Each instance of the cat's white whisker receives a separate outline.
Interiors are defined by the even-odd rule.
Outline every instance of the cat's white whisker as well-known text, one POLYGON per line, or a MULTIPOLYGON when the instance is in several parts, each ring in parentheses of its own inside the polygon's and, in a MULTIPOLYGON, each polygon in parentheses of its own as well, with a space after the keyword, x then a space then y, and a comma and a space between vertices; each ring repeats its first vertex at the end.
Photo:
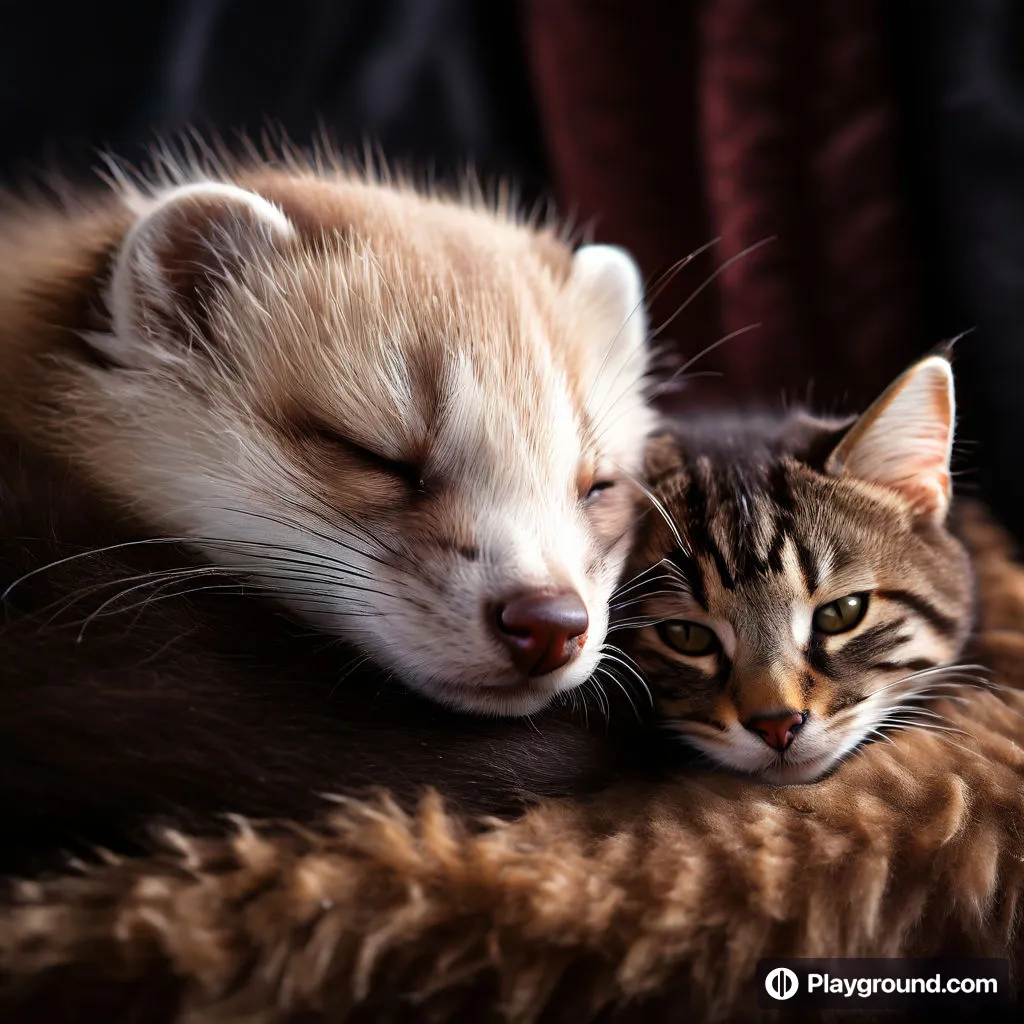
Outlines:
POLYGON ((636 486, 664 520, 670 531, 680 552, 688 553, 687 548, 682 539, 675 522, 658 497, 632 473, 621 466, 617 467, 636 486))
MULTIPOLYGON (((619 648, 607 642, 601 648, 602 662, 607 661, 624 669, 638 684, 653 709, 655 705, 654 698, 644 677, 635 662, 624 652, 619 648)), ((626 693, 626 686, 615 677, 613 672, 608 668, 609 674, 626 693)))
POLYGON ((621 680, 616 677, 614 673, 607 668, 600 666, 595 671, 595 678, 604 679, 612 683, 619 688, 625 697, 633 711, 634 715, 638 721, 642 721, 642 717, 636 707, 628 690, 621 680))

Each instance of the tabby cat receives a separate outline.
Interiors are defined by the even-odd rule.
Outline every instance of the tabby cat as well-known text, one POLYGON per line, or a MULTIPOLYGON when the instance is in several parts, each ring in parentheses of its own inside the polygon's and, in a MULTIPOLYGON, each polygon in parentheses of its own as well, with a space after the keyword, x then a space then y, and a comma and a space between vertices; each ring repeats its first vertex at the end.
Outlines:
POLYGON ((954 385, 948 352, 930 355, 911 367, 854 423, 820 419, 803 413, 683 422, 668 427, 651 446, 646 473, 664 516, 651 515, 639 540, 617 610, 632 653, 651 688, 658 719, 717 765, 782 785, 813 781, 832 769, 866 741, 907 725, 943 728, 929 702, 950 692, 965 670, 954 665, 970 629, 974 588, 967 555, 947 524, 951 490, 950 465, 954 417, 954 385))

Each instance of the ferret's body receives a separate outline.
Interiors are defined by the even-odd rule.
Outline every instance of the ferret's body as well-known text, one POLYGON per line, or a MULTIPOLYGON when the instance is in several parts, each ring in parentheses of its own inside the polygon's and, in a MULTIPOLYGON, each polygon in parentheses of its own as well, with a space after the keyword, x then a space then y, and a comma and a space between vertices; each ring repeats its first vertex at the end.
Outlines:
POLYGON ((10 214, 0 228, 0 425, 9 438, 40 450, 94 490, 145 539, 179 538, 200 555, 201 569, 226 568, 327 635, 343 638, 416 690, 459 709, 526 715, 591 676, 604 643, 608 599, 629 546, 634 496, 630 476, 639 470, 650 417, 641 397, 645 344, 640 282, 631 261, 617 250, 587 245, 574 254, 553 236, 483 209, 349 176, 259 167, 210 177, 187 171, 148 189, 126 187, 96 202, 60 211, 32 209, 10 214))

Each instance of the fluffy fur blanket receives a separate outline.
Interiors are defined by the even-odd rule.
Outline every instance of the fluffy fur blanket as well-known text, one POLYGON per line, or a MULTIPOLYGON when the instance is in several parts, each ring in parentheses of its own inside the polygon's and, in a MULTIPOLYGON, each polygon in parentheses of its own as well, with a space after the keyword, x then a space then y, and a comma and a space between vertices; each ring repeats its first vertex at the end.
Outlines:
POLYGON ((148 859, 115 861, 71 875, 17 886, 0 911, 0 1020, 53 1021, 301 1022, 373 1020, 734 1020, 757 1015, 753 979, 757 959, 767 955, 824 956, 978 955, 1009 957, 1015 973, 1023 964, 1020 924, 1024 869, 1024 575, 1001 532, 975 516, 968 529, 980 580, 980 626, 975 653, 998 684, 941 709, 962 733, 905 732, 871 746, 821 784, 777 790, 720 774, 692 774, 656 788, 623 787, 584 803, 544 802, 515 822, 460 821, 431 798, 411 817, 387 802, 339 805, 330 829, 319 833, 242 823, 230 841, 168 835, 166 850, 148 859))

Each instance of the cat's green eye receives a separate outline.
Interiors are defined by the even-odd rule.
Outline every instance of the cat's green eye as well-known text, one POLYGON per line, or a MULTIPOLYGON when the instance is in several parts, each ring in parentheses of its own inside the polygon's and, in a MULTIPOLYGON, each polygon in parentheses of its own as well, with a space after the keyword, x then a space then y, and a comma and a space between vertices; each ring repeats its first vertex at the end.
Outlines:
POLYGON ((660 624, 658 628, 659 635, 666 644, 682 654, 693 657, 706 656, 718 650, 719 644, 717 637, 711 629, 695 622, 684 620, 670 620, 660 624))
POLYGON ((814 629, 818 632, 831 635, 838 634, 851 630, 861 622, 867 610, 868 600, 866 594, 853 594, 838 599, 821 606, 815 611, 812 622, 814 629))

